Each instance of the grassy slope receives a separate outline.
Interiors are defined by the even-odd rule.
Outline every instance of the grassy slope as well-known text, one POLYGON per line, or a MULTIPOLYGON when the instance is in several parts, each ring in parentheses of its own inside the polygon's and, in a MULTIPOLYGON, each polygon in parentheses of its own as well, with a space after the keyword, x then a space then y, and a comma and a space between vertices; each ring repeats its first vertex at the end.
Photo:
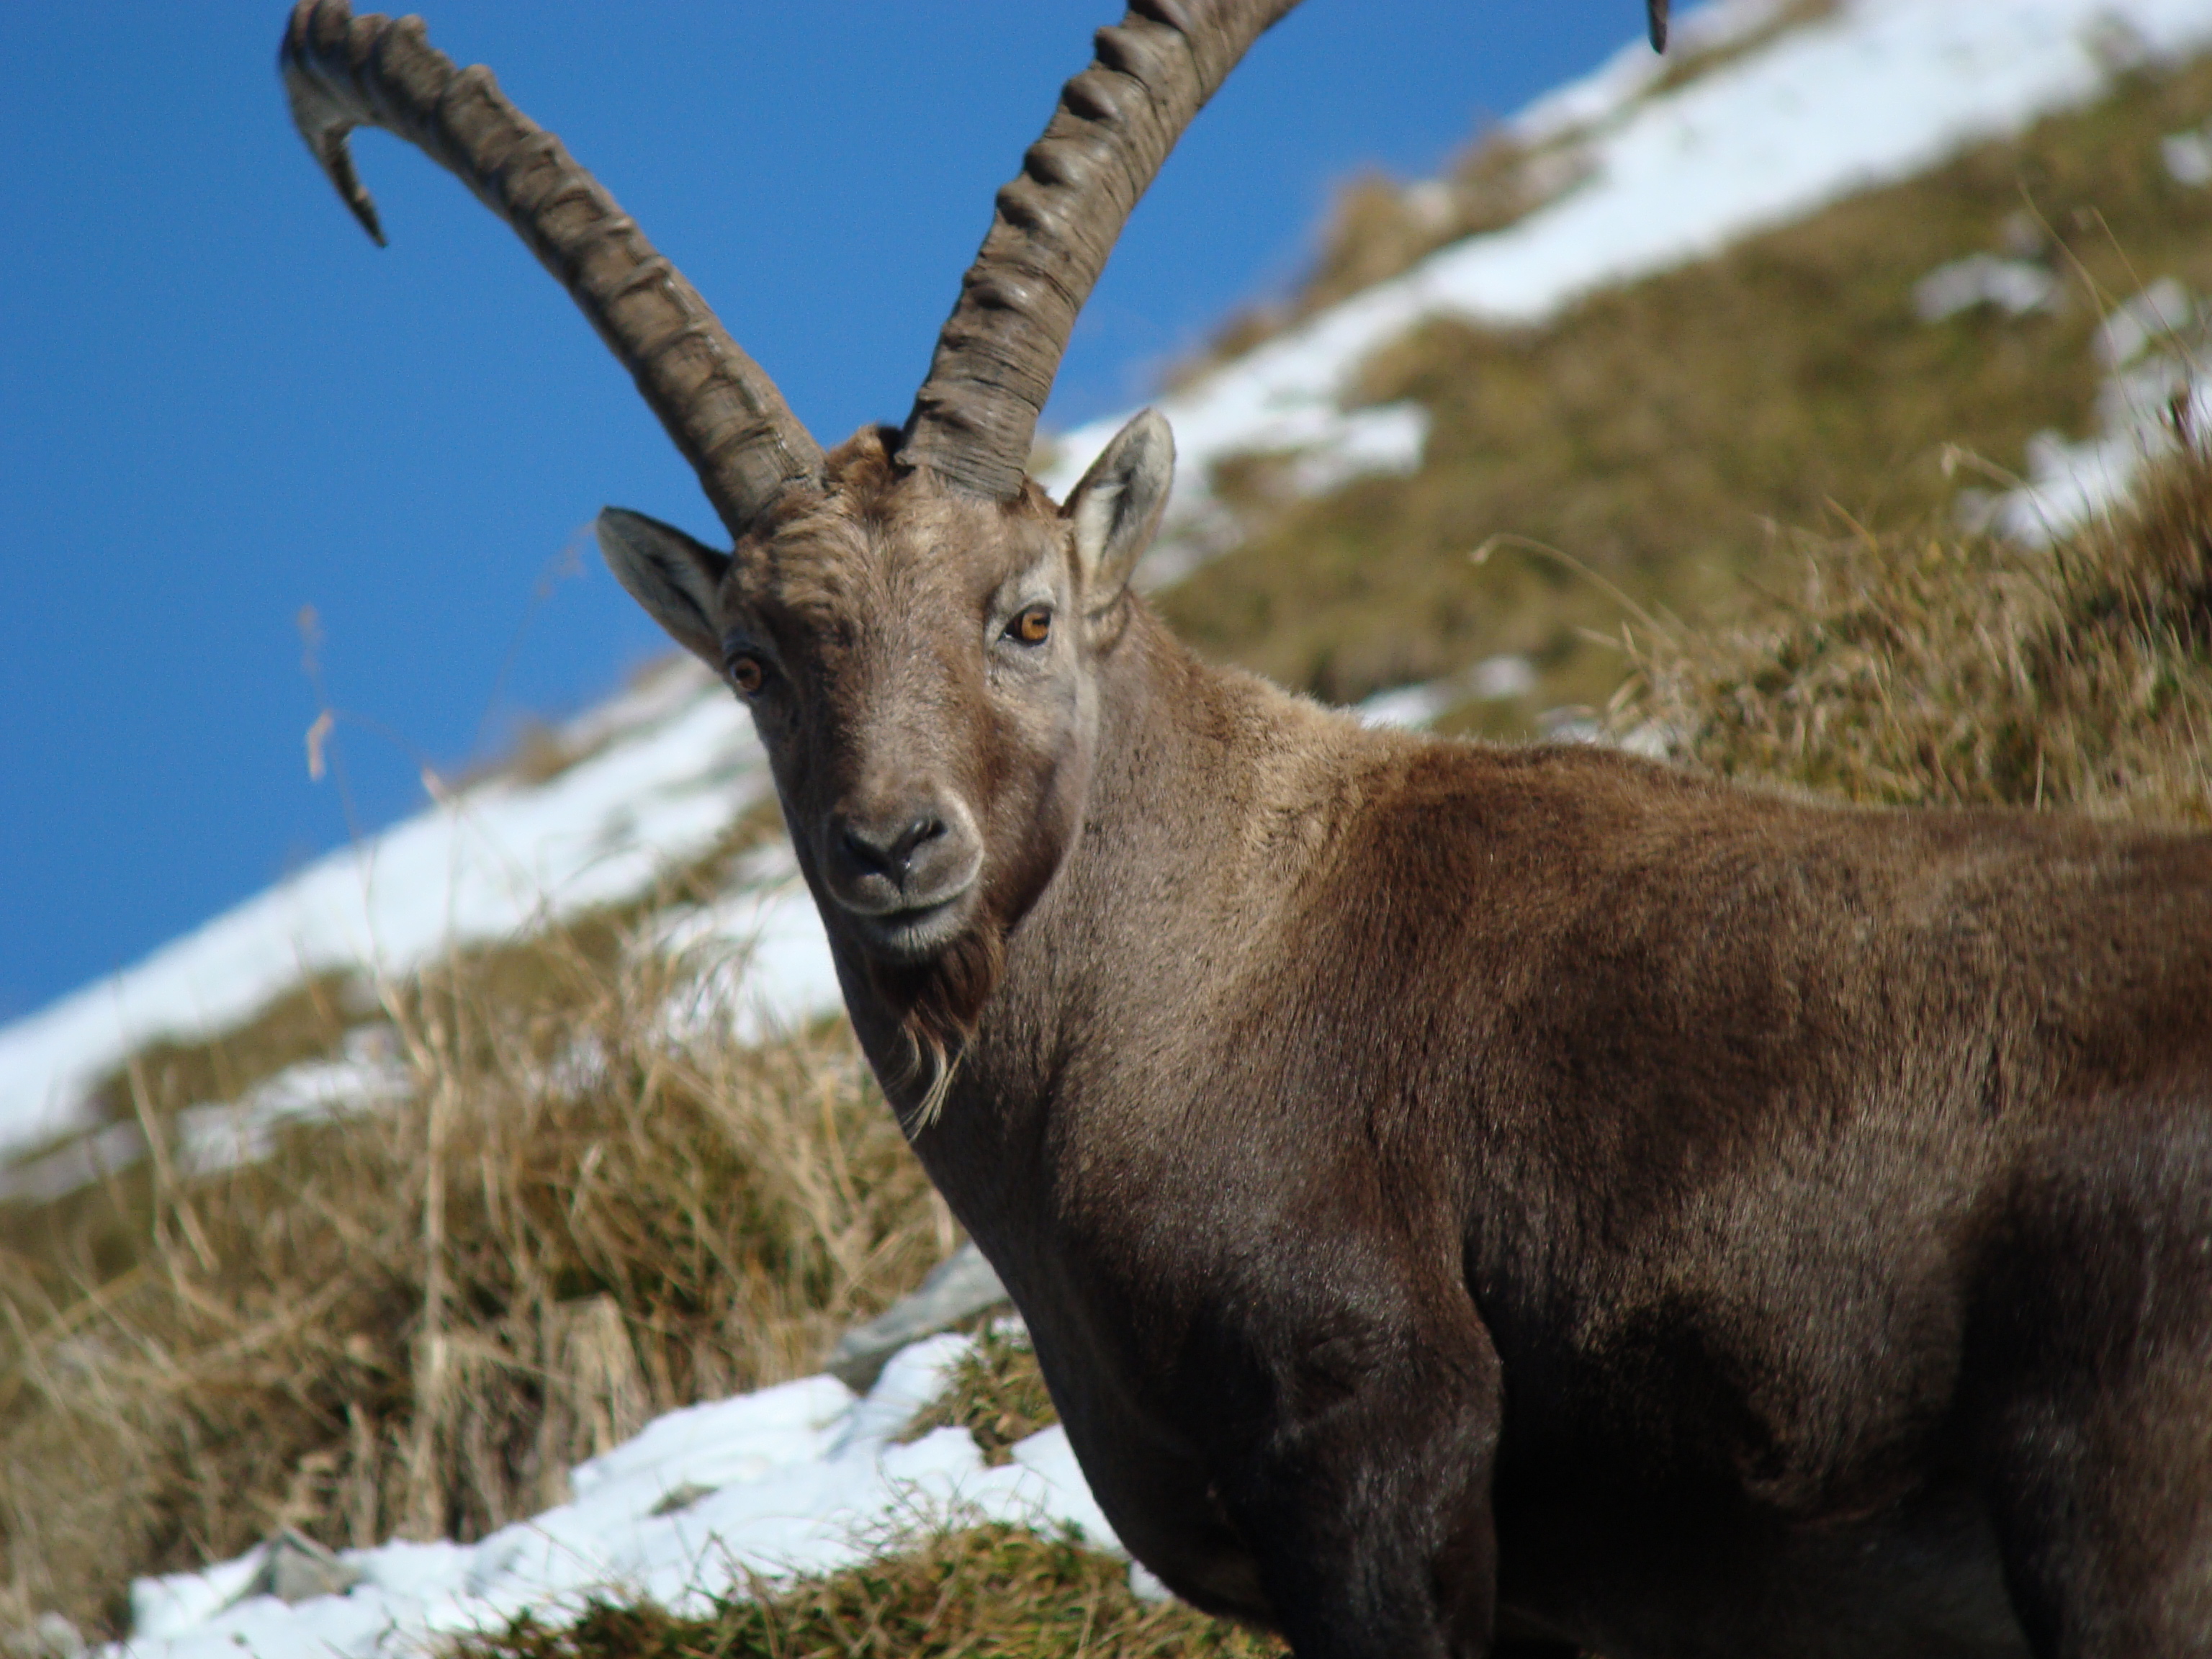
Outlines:
POLYGON ((940 1395, 918 1413, 902 1437, 913 1441, 943 1425, 964 1427, 976 1442, 987 1464, 998 1467, 1010 1462, 1012 1445, 1059 1420, 1026 1334, 993 1324, 979 1333, 975 1346, 957 1362, 940 1395))
MULTIPOLYGON (((1292 293, 1279 300, 1258 302, 1231 311, 1195 354, 1168 368, 1164 379, 1170 386, 1185 385, 1316 313, 1403 272, 1429 253, 1452 242, 1509 225, 1569 190, 1583 173, 1577 133, 1570 130, 1532 147, 1502 126, 1480 132, 1435 178, 1406 185, 1379 172, 1362 172, 1341 184, 1321 228, 1314 261, 1292 293)), ((1723 44, 1700 52, 1686 45, 1678 32, 1660 73, 1639 98, 1659 96, 1758 51, 1782 33, 1833 13, 1838 0, 1782 0, 1763 24, 1723 44)))
POLYGON ((1617 718, 1656 725, 1682 761, 1726 775, 1796 784, 1866 802, 2074 808, 2100 815, 2212 824, 2212 456, 2200 447, 2172 458, 2144 480, 2132 502, 2052 548, 2028 550, 1982 537, 1900 534, 1809 545, 1793 597, 1765 605, 1741 626, 1705 635, 1679 628, 1639 643, 1642 678, 1617 718))
POLYGON ((813 1371, 840 1331, 912 1287, 956 1237, 842 1025, 751 1048, 710 1033, 676 1042, 662 1016, 684 967, 641 953, 599 953, 555 934, 532 948, 464 960, 389 998, 418 1091, 408 1106, 287 1133, 265 1162, 193 1181, 156 1162, 55 1206, 10 1206, 0 1291, 0 1636, 30 1612, 62 1610, 89 1631, 120 1632, 128 1578, 234 1557, 287 1523, 338 1547, 403 1536, 472 1538, 562 1499, 568 1467, 629 1437, 661 1411, 813 1371))
POLYGON ((1376 398, 1417 398, 1435 417, 1425 465, 1410 478, 1364 480, 1328 498, 1270 510, 1261 466, 1231 482, 1261 528, 1249 544, 1162 597, 1177 629, 1206 651, 1337 701, 1442 674, 1499 651, 1531 653, 1543 678, 1530 698, 1498 711, 1497 730, 1525 730, 1540 708, 1605 700, 1626 665, 1577 630, 1617 634, 1622 611, 1601 588, 1550 562, 1506 552, 1476 569, 1468 552, 1499 532, 1559 547, 1644 603, 1710 615, 1741 600, 1746 574, 1777 579, 1785 568, 1768 526, 1832 526, 1836 511, 1883 525, 1919 522, 1947 496, 1941 452, 1954 443, 2011 468, 2038 430, 2085 434, 2100 374, 2091 346, 2097 311, 2078 276, 2063 315, 2010 319, 1984 311, 1930 327, 1912 314, 1913 284, 1942 263, 2039 235, 2039 215, 2100 289, 2123 298, 2160 274, 2212 287, 2212 192, 2176 185, 2163 170, 2159 140, 2212 112, 2212 63, 2130 82, 2096 109, 2048 120, 2017 141, 1988 146, 1926 178, 1848 202, 1698 265, 1596 296, 1543 330, 1506 332, 1439 323, 1368 369, 1365 389, 1376 398))

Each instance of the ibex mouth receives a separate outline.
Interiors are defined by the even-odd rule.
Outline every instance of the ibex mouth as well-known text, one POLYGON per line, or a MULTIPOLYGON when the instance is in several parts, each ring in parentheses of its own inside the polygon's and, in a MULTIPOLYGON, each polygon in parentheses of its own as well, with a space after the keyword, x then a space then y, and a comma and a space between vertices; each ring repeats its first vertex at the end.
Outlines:
POLYGON ((869 951, 904 966, 919 965, 940 953, 966 931, 972 886, 945 900, 874 915, 848 909, 848 916, 869 951))

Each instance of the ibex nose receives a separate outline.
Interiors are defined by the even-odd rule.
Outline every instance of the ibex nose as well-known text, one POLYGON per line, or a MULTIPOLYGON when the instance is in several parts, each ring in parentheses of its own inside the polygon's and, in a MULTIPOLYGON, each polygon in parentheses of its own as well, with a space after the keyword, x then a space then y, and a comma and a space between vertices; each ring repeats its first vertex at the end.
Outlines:
POLYGON ((910 794, 896 805, 852 803, 828 819, 823 848, 826 876, 832 893, 844 908, 864 915, 884 916, 944 903, 968 888, 981 862, 981 845, 963 811, 933 790, 910 794))
POLYGON ((903 887, 911 871, 917 851, 947 833, 942 817, 931 810, 903 823, 882 825, 863 823, 849 817, 840 819, 836 830, 842 852, 860 869, 885 875, 903 887))

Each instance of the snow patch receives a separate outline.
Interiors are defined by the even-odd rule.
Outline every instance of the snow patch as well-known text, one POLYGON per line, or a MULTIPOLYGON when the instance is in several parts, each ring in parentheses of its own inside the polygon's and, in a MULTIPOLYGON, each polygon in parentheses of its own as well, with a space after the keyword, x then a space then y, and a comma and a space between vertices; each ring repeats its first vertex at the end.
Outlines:
MULTIPOLYGON (((1850 195, 1916 175, 1970 145, 2014 134, 2045 115, 2092 101, 2142 62, 2179 58, 2212 44, 2212 4, 2205 0, 1846 0, 1834 11, 1669 92, 1651 92, 1664 67, 1638 46, 1529 110, 1509 131, 1540 143, 1578 133, 1589 171, 1583 182, 1513 225, 1444 247, 1398 278, 1364 290, 1158 402, 1176 432, 1179 476, 1150 581, 1187 572, 1235 541, 1209 489, 1215 465, 1235 455, 1295 450, 1330 488, 1360 472, 1369 441, 1355 403, 1358 370, 1380 349, 1432 318, 1458 318, 1498 328, 1542 325, 1589 293, 1708 257, 1752 234, 1798 219, 1850 195)), ((1043 482, 1062 495, 1123 422, 1115 416, 1066 433, 1043 482)), ((1772 6, 1713 7, 1715 39, 1741 38, 1772 17, 1772 6)))
POLYGON ((238 1600, 261 1566, 261 1551, 199 1572, 139 1581, 132 1587, 133 1637, 105 1650, 113 1659, 271 1659, 310 1652, 356 1659, 419 1653, 446 1635, 498 1628, 526 1610, 552 1623, 574 1615, 593 1593, 649 1598, 678 1613, 697 1613, 749 1577, 832 1571, 866 1558, 888 1518, 963 1515, 1051 1528, 1073 1524, 1097 1547, 1120 1548, 1060 1429, 1049 1429, 1015 1445, 1009 1465, 988 1468, 966 1431, 942 1428, 907 1446, 895 1438, 939 1389, 972 1339, 943 1335, 897 1354, 865 1399, 823 1376, 665 1414, 626 1443, 574 1468, 569 1502, 471 1544, 395 1542, 338 1554, 361 1578, 349 1592, 287 1604, 268 1595, 238 1600))
POLYGON ((1352 711, 1362 724, 1372 727, 1423 729, 1451 711, 1471 702, 1505 700, 1526 696, 1534 690, 1538 679, 1533 664, 1525 657, 1509 653, 1486 659, 1462 672, 1435 680, 1384 690, 1361 702, 1352 711))
POLYGON ((2212 352, 2212 315, 2181 283, 2166 276, 2113 310, 2100 329, 2096 344, 2108 371, 2096 403, 2097 434, 2074 443, 2052 432, 2039 434, 2027 444, 2026 482, 1997 495, 1963 491, 1960 502, 1969 528, 1990 527, 2032 546, 2046 544, 2124 501, 2147 464, 2173 451, 2180 435, 2212 433, 2212 386, 2202 368, 2212 352))
POLYGON ((665 1014, 669 1034, 678 1039, 734 1031, 740 1041, 755 1042, 842 1006, 842 992, 818 912, 787 842, 777 840, 746 860, 723 895, 709 903, 677 907, 664 912, 640 943, 697 966, 665 1014))
POLYGON ((1915 286, 1913 298, 1916 314, 1922 322, 1933 325, 1984 305, 1993 306, 2014 317, 2058 308, 2063 289, 2054 272, 2034 262, 1980 253, 1946 264, 1929 273, 1915 286))
POLYGON ((2155 343, 2164 341, 2180 342, 2196 325, 2198 314, 2196 299, 2176 278, 2162 277, 2133 297, 2119 305, 2104 319, 2098 336, 2100 352, 2108 368, 2124 368, 2137 362, 2155 343))
MULTIPOLYGON (((211 1175, 268 1157, 279 1130, 288 1125, 319 1121, 398 1103, 413 1094, 413 1077, 401 1057, 397 1032, 380 1024, 349 1031, 338 1059, 298 1063, 276 1074, 234 1103, 202 1103, 177 1114, 170 1153, 179 1171, 189 1176, 211 1175)), ((125 1121, 71 1142, 46 1156, 0 1170, 0 1200, 52 1200, 120 1172, 143 1159, 148 1150, 140 1124, 125 1121)))
POLYGON ((2162 157, 2170 176, 2184 185, 2193 187, 2212 185, 2212 131, 2197 129, 2166 137, 2162 142, 2162 157))

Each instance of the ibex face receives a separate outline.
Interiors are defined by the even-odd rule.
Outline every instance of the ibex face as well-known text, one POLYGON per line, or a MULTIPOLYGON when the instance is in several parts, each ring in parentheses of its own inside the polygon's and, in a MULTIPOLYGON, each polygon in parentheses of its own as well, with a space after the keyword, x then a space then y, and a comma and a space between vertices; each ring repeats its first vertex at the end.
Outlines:
POLYGON ((610 508, 598 527, 611 568, 674 638, 725 676, 750 710, 771 761, 793 841, 833 931, 871 960, 897 969, 922 968, 965 940, 986 960, 1050 878, 1079 823, 1097 725, 1097 658, 1117 638, 1129 570, 1157 526, 1172 473, 1172 442, 1164 420, 1147 410, 1125 428, 1060 509, 1032 483, 1005 505, 949 490, 931 471, 901 469, 891 453, 896 433, 868 428, 826 458, 820 486, 793 489, 730 556, 641 515, 610 508))
POLYGON ((698 475, 736 545, 726 556, 638 514, 610 511, 600 526, 614 572, 677 640, 728 677, 755 712, 799 852, 833 934, 860 956, 921 1044, 938 1052, 969 1029, 995 977, 999 938, 1049 879, 1078 819, 1095 730, 1092 659, 1111 638, 1129 568, 1157 525, 1173 466, 1165 422, 1140 415, 1058 509, 1024 473, 1036 422, 1074 320, 1128 213, 1187 123, 1257 36, 1296 0, 1138 0, 1120 26, 1099 31, 1097 61, 1068 83, 1051 123, 1008 186, 903 429, 871 429, 827 457, 705 304, 559 142, 513 107, 484 69, 461 70, 429 46, 420 20, 352 15, 345 0, 300 0, 279 56, 295 121, 327 174, 373 237, 383 234, 346 144, 353 126, 380 125, 421 146, 508 220, 608 341, 698 475))

